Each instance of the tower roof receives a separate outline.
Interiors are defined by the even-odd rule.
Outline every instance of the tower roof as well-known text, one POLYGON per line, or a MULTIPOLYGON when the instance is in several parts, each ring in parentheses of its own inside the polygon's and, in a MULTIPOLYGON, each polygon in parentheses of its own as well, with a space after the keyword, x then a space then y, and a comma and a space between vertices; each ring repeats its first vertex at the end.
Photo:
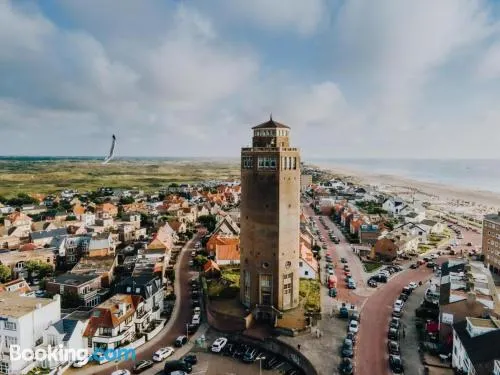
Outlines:
POLYGON ((272 119, 272 116, 270 116, 270 118, 268 121, 253 127, 252 129, 260 129, 277 128, 281 128, 290 129, 290 127, 288 126, 277 122, 272 119))

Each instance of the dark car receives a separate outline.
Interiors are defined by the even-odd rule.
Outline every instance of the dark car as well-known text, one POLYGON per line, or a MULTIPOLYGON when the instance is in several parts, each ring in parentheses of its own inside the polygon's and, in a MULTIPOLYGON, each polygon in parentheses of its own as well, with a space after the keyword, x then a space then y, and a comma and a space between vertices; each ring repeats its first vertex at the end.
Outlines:
POLYGON ((196 332, 199 327, 199 326, 195 324, 191 324, 191 323, 187 325, 187 332, 190 334, 192 334, 196 332))
POLYGON ((329 296, 333 298, 335 298, 337 295, 337 289, 335 288, 330 288, 328 292, 329 296))
POLYGON ((371 278, 367 281, 367 285, 373 288, 376 288, 378 285, 377 281, 375 279, 371 278))
POLYGON ((352 341, 354 347, 356 344, 356 335, 352 332, 348 332, 346 336, 346 339, 348 339, 352 341))
POLYGON ((355 320, 359 322, 360 320, 360 313, 357 311, 353 311, 350 318, 351 320, 355 320))
POLYGON ((341 350, 341 353, 342 357, 352 358, 354 355, 354 346, 352 341, 346 338, 343 343, 341 350))
POLYGON ((403 373, 403 366, 402 361, 400 356, 396 355, 390 355, 389 360, 389 365, 391 369, 394 373, 399 374, 403 373))
POLYGON ((241 359, 246 351, 247 350, 247 346, 243 344, 239 344, 241 345, 237 345, 233 353, 233 358, 241 359))
POLYGON ((414 263, 410 265, 410 268, 412 269, 416 269, 420 266, 416 263, 414 263))
POLYGON ((222 355, 223 354, 225 356, 233 356, 235 348, 234 344, 231 343, 227 343, 223 349, 222 355))
POLYGON ((173 360, 171 361, 167 361, 164 366, 164 373, 166 374, 170 374, 171 372, 178 371, 183 371, 187 373, 191 373, 192 371, 192 365, 186 362, 179 360, 173 360))
POLYGON ((182 358, 182 361, 191 365, 192 366, 197 364, 197 359, 196 355, 192 354, 188 354, 182 358))
POLYGON ((242 358, 242 361, 245 363, 250 363, 254 362, 258 354, 258 350, 254 348, 250 347, 245 351, 245 352, 242 358))
POLYGON ((345 306, 344 306, 339 309, 339 318, 346 319, 347 319, 349 315, 348 310, 345 306))
POLYGON ((400 319, 396 318, 393 317, 390 322, 389 328, 392 328, 398 330, 400 326, 400 319))
POLYGON ((406 302, 409 297, 408 294, 402 293, 401 293, 399 297, 399 299, 406 302))
POLYGON ((347 263, 347 259, 343 257, 340 258, 341 263, 347 263))
POLYGON ((437 266, 436 263, 432 262, 428 262, 426 266, 428 268, 433 268, 437 266))
POLYGON ((133 373, 136 374, 140 373, 152 367, 154 363, 153 361, 147 360, 142 360, 138 362, 137 362, 134 367, 133 369, 133 373))
POLYGON ((177 347, 181 347, 187 343, 188 339, 186 336, 180 336, 176 338, 175 342, 175 346, 177 347))
POLYGON ((345 272, 346 271, 350 271, 349 267, 346 263, 343 268, 345 272))
POLYGON ((353 365, 351 360, 347 358, 343 358, 338 368, 341 375, 350 375, 354 374, 354 370, 353 365))
POLYGON ((410 295, 413 291, 410 287, 406 286, 402 288, 402 293, 405 294, 410 295))
POLYGON ((399 345, 396 341, 392 341, 392 339, 390 342, 389 340, 387 345, 389 354, 394 355, 400 355, 400 350, 399 345))
POLYGON ((399 336, 399 331, 397 329, 393 328, 389 328, 388 335, 388 339, 393 340, 397 340, 399 336))

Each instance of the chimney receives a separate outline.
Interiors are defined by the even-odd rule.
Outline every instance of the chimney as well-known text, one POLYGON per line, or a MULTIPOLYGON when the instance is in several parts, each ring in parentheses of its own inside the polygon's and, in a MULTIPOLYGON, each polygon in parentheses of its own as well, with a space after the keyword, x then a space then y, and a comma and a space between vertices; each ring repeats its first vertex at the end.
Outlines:
POLYGON ((467 293, 467 304, 470 305, 474 304, 476 300, 476 293, 474 292, 471 292, 467 293))

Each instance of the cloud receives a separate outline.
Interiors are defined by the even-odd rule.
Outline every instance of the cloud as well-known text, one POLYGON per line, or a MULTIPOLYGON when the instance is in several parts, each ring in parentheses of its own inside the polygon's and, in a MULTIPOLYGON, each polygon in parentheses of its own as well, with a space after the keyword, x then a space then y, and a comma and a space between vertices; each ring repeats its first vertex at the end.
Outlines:
POLYGON ((480 78, 485 79, 495 79, 500 78, 500 43, 496 43, 489 48, 482 58, 479 64, 478 69, 478 73, 480 78))

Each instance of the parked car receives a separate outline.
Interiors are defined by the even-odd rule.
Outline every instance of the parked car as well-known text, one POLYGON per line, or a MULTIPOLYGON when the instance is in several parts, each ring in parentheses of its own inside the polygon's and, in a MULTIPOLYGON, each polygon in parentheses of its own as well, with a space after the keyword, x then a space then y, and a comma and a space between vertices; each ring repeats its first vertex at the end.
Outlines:
POLYGON ((352 362, 349 358, 343 358, 338 368, 341 375, 352 375, 354 374, 354 370, 352 362))
POLYGON ((191 324, 195 325, 199 325, 200 323, 200 315, 198 314, 194 314, 196 315, 193 315, 192 319, 191 324))
POLYGON ((335 288, 330 288, 328 292, 329 296, 335 298, 337 295, 337 289, 335 288))
POLYGON ((133 372, 134 374, 138 374, 150 368, 154 365, 154 362, 149 360, 142 360, 138 362, 137 362, 133 368, 133 372))
POLYGON ((402 312, 401 308, 394 308, 392 314, 393 318, 394 317, 400 318, 402 314, 402 312))
POLYGON ((190 364, 192 366, 197 364, 197 356, 193 354, 187 354, 189 355, 185 355, 181 360, 185 362, 186 363, 190 364))
POLYGON ((188 337, 184 335, 180 335, 182 336, 178 336, 175 341, 175 346, 177 347, 181 347, 187 343, 188 339, 188 337))
POLYGON ((245 363, 250 363, 254 362, 258 354, 258 350, 255 348, 249 347, 245 352, 242 358, 242 361, 245 363))
POLYGON ((341 355, 343 358, 347 357, 348 358, 353 358, 354 354, 354 349, 352 341, 346 338, 343 343, 341 350, 341 355))
POLYGON ((348 265, 346 263, 343 268, 344 271, 350 271, 350 269, 348 265))
POLYGON ((390 322, 389 327, 398 330, 400 326, 400 319, 393 316, 390 322))
POLYGON ((353 311, 351 314, 350 318, 351 320, 355 320, 359 322, 360 320, 360 313, 357 311, 353 311))
POLYGON ((181 371, 187 373, 191 373, 192 371, 192 365, 188 363, 181 360, 171 360, 173 361, 169 361, 165 362, 164 369, 164 373, 167 374, 171 374, 175 371, 181 371))
POLYGON ((404 305, 404 301, 403 301, 399 299, 397 299, 394 303, 394 309, 398 309, 396 308, 402 309, 403 305, 404 305))
POLYGON ((393 328, 389 328, 388 335, 389 336, 387 336, 389 340, 398 340, 399 336, 399 331, 397 329, 393 328))
POLYGON ((165 348, 158 349, 153 355, 153 361, 158 362, 160 362, 169 357, 174 353, 174 348, 170 347, 163 347, 165 348))
POLYGON ((130 371, 126 369, 119 369, 114 371, 110 374, 113 375, 131 375, 130 371))
POLYGON ((402 360, 400 356, 396 355, 390 355, 389 358, 389 365, 391 369, 394 373, 399 374, 403 373, 404 370, 402 360))
POLYGON ((420 266, 416 263, 414 263, 410 265, 410 268, 412 269, 416 269, 420 266))
POLYGON ((356 283, 354 279, 350 278, 347 283, 347 288, 350 289, 356 289, 356 283))
POLYGON ((428 268, 433 268, 437 266, 436 263, 432 262, 428 262, 426 266, 428 268))
POLYGON ((359 322, 355 320, 351 320, 349 324, 348 331, 353 333, 356 334, 358 332, 359 328, 359 322))
POLYGON ((349 315, 348 310, 345 306, 342 306, 339 310, 339 318, 346 319, 347 319, 349 315))
POLYGON ((395 341, 390 340, 387 345, 389 354, 396 355, 400 355, 400 351, 399 344, 395 341))
POLYGON ((73 362, 72 366, 76 368, 79 368, 83 367, 88 364, 89 361, 91 357, 89 356, 87 356, 80 360, 75 360, 77 361, 73 362))
POLYGON ((404 302, 406 302, 409 297, 409 295, 404 293, 401 293, 399 297, 397 298, 403 301, 404 302))
POLYGON ((224 337, 219 337, 221 338, 217 338, 213 343, 211 347, 211 351, 217 353, 221 351, 227 343, 228 339, 224 337))
POLYGON ((374 288, 376 288, 378 285, 377 281, 373 280, 375 279, 370 278, 367 283, 368 286, 374 288))
POLYGON ((354 333, 350 332, 348 332, 346 336, 346 340, 347 339, 351 340, 354 346, 356 345, 356 335, 354 333))
POLYGON ((407 286, 402 288, 402 293, 405 294, 409 295, 411 294, 413 290, 409 287, 407 286))
POLYGON ((348 262, 346 258, 342 257, 340 259, 341 263, 347 263, 348 262))
POLYGON ((419 285, 415 282, 410 282, 408 285, 409 288, 413 290, 417 288, 418 286, 419 285))

